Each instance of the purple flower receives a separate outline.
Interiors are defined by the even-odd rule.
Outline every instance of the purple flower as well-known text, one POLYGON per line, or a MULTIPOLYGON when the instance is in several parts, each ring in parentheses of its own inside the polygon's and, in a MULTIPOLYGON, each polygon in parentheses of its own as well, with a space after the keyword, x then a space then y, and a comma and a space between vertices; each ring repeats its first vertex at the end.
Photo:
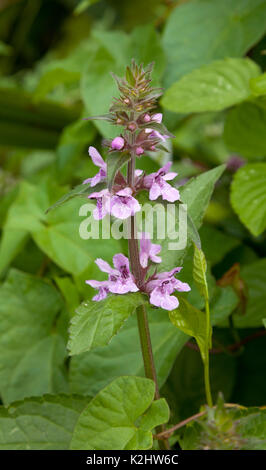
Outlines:
POLYGON ((148 262, 149 258, 152 262, 156 263, 160 263, 162 261, 161 257, 157 256, 157 254, 161 251, 161 247, 159 244, 155 244, 151 243, 149 234, 147 233, 143 233, 141 234, 140 245, 140 263, 143 268, 145 268, 148 266, 148 262))
POLYGON ((119 136, 115 138, 114 138, 111 143, 111 145, 112 149, 117 150, 121 150, 124 146, 125 142, 123 138, 119 136))
POLYGON ((89 195, 88 198, 97 200, 96 208, 93 212, 94 220, 99 220, 104 219, 105 215, 110 214, 120 219, 126 219, 142 209, 141 208, 138 202, 132 195, 132 188, 124 188, 113 195, 106 189, 99 192, 95 192, 89 195))
POLYGON ((137 212, 141 210, 141 208, 137 200, 132 196, 132 192, 131 188, 124 188, 116 193, 111 200, 111 214, 116 217, 120 219, 126 219, 131 216, 133 216, 137 212))
POLYGON ((151 119, 156 122, 159 123, 163 122, 162 121, 162 115, 163 117, 162 113, 157 113, 153 115, 152 115, 151 119))
POLYGON ((144 179, 144 185, 149 191, 149 196, 150 200, 156 200, 160 195, 164 201, 165 200, 172 202, 176 201, 180 199, 180 195, 178 190, 169 185, 166 181, 174 179, 178 174, 173 172, 168 172, 172 164, 173 163, 169 162, 156 172, 146 176, 144 179))
MULTIPOLYGON (((145 129, 145 131, 148 135, 149 133, 149 138, 155 139, 153 138, 158 138, 163 141, 165 141, 170 137, 166 135, 163 135, 159 132, 150 128, 145 129)), ((160 124, 162 121, 162 113, 157 113, 151 116, 151 120, 160 124)))
POLYGON ((91 193, 88 197, 90 199, 96 199, 97 203, 96 202, 96 207, 93 212, 93 216, 95 220, 100 220, 104 218, 109 212, 110 214, 110 209, 111 195, 107 188, 102 190, 103 191, 91 193))
POLYGON ((106 164, 99 153, 94 147, 90 146, 88 151, 91 158, 94 164, 100 168, 99 172, 92 178, 89 178, 83 181, 83 185, 84 184, 90 183, 90 186, 93 187, 106 178, 107 174, 107 166, 106 164))
POLYGON ((93 300, 97 301, 101 300, 105 298, 109 292, 117 294, 124 294, 130 292, 135 292, 139 290, 135 283, 134 279, 129 269, 129 259, 122 254, 116 254, 113 258, 114 269, 105 261, 99 258, 95 262, 100 269, 102 271, 108 274, 108 281, 85 280, 87 284, 94 288, 99 289, 99 291, 97 295, 93 297, 93 300))
POLYGON ((146 288, 150 295, 150 303, 158 307, 168 310, 172 310, 178 307, 179 303, 177 297, 171 295, 175 291, 184 292, 191 291, 190 286, 186 283, 184 283, 173 276, 183 268, 175 268, 169 272, 165 272, 157 274, 154 279, 148 282, 146 288))

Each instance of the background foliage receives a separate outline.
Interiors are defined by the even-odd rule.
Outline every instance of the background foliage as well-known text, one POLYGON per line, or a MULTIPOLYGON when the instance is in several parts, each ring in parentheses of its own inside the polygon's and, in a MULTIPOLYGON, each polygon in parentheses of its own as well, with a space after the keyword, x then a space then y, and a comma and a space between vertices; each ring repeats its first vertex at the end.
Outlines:
MULTIPOLYGON (((98 255, 110 262, 115 252, 126 252, 126 245, 120 241, 82 240, 79 236, 79 208, 85 201, 77 198, 47 214, 46 210, 69 190, 95 172, 86 151, 90 144, 100 148, 102 137, 113 137, 118 130, 101 121, 89 122, 82 119, 87 116, 106 113, 116 90, 110 71, 120 75, 132 58, 144 63, 155 62, 154 83, 166 89, 160 104, 168 128, 175 136, 168 153, 162 151, 139 160, 138 167, 153 172, 170 158, 174 161, 173 167, 179 174, 182 198, 188 205, 193 222, 199 229, 208 268, 207 274, 213 329, 213 348, 209 363, 214 399, 221 390, 226 401, 253 407, 265 406, 266 386, 265 322, 266 314, 266 184, 266 79, 265 0, 145 0, 126 1, 120 0, 4 0, 0 8, 0 227, 0 392, 2 403, 0 410, 0 448, 84 448, 84 430, 97 403, 88 401, 105 386, 103 394, 123 394, 121 378, 110 384, 118 376, 144 376, 135 317, 131 315, 133 303, 140 301, 135 294, 121 305, 113 307, 119 312, 114 329, 103 323, 101 334, 74 340, 78 323, 72 324, 70 346, 72 357, 67 349, 69 323, 80 303, 92 297, 92 289, 84 284, 85 279, 100 278, 94 260, 98 255), (119 334, 106 344, 122 325, 119 334)), ((162 394, 171 406, 170 424, 194 414, 205 401, 202 366, 199 352, 204 302, 193 280, 193 247, 175 254, 175 262, 185 262, 181 278, 192 285, 192 290, 181 303, 181 310, 188 318, 185 326, 177 316, 170 322, 166 311, 149 309, 149 317, 156 365, 162 394)), ((150 406, 154 392, 151 383, 146 383, 147 400, 127 423, 126 443, 109 428, 106 432, 104 445, 98 436, 93 436, 89 448, 101 448, 106 445, 122 448, 146 448, 151 446, 151 429, 167 420, 168 411, 164 400, 154 403, 155 410, 141 418, 137 430, 132 424, 150 406)), ((252 447, 265 448, 266 430, 265 413, 254 407, 231 435, 253 436, 252 447)), ((202 430, 191 428, 176 437, 183 448, 195 448, 203 443, 211 448, 214 437, 211 425, 202 430)), ((131 402, 138 402, 146 379, 128 377, 126 384, 132 391, 131 402)), ((163 246, 163 265, 167 269, 173 261, 173 254, 163 246)), ((218 410, 216 415, 207 417, 210 422, 222 423, 218 410)), ((84 304, 78 310, 80 322, 87 311, 84 304)), ((86 323, 92 327, 96 317, 88 316, 86 323)), ((233 421, 242 418, 238 415, 229 417, 233 421)), ((108 414, 112 427, 117 425, 108 414)), ((222 436, 228 431, 219 427, 222 436)))

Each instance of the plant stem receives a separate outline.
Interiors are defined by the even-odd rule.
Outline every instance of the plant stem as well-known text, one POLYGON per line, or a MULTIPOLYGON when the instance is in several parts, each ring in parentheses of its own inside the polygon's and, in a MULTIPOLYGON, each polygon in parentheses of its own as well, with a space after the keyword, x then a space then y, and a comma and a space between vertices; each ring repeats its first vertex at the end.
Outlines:
POLYGON ((213 405, 211 393, 210 381, 209 366, 209 347, 210 327, 211 329, 210 320, 210 316, 209 301, 207 297, 205 301, 206 323, 206 356, 204 362, 204 374, 205 388, 207 403, 209 407, 212 407, 213 405))
MULTIPOLYGON (((137 308, 137 314, 139 334, 143 359, 144 364, 145 376, 155 382, 155 400, 160 398, 157 378, 152 349, 150 333, 146 309, 144 305, 137 308)), ((128 244, 129 250, 129 255, 132 274, 134 275, 137 286, 141 287, 143 280, 143 276, 139 258, 139 254, 138 241, 136 237, 136 220, 134 215, 130 219, 128 244)), ((127 180, 130 187, 134 186, 135 162, 135 156, 132 151, 131 159, 128 164, 128 169, 127 180)), ((158 443, 161 449, 170 449, 170 447, 167 439, 164 439, 158 443)), ((163 432, 164 428, 163 426, 158 426, 158 432, 163 432)))

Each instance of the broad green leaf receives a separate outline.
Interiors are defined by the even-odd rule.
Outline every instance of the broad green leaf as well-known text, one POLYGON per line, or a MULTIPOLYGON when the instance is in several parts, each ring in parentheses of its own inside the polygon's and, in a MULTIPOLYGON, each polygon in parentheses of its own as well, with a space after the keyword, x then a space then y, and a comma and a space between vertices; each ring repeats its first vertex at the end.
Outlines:
POLYGON ((171 111, 180 113, 204 112, 209 111, 219 111, 241 102, 249 98, 251 94, 249 83, 250 79, 259 75, 260 70, 257 64, 249 59, 226 58, 228 59, 216 61, 193 71, 176 82, 168 89, 161 100, 162 106, 171 111))
POLYGON ((207 264, 206 259, 204 253, 200 248, 199 250, 195 244, 194 247, 193 269, 193 277, 196 284, 202 296, 203 296, 207 301, 209 297, 207 280, 206 276, 207 268, 207 264))
POLYGON ((155 388, 154 382, 146 378, 134 377, 120 377, 103 389, 98 394, 89 404, 81 414, 75 427, 71 444, 71 449, 78 450, 137 450, 148 449, 152 447, 153 440, 152 435, 152 429, 159 425, 167 422, 169 418, 169 409, 164 399, 159 399, 153 406, 152 403, 154 398, 155 388))
POLYGON ((266 228, 266 188, 265 184, 266 174, 266 163, 252 163, 240 168, 235 174, 231 188, 231 201, 233 208, 242 222, 250 231, 255 236, 259 236, 266 228))
POLYGON ((115 179, 116 173, 130 160, 131 156, 129 152, 114 152, 116 153, 112 153, 107 156, 107 183, 109 191, 112 187, 115 179))
POLYGON ((76 311, 76 313, 72 319, 70 329, 70 337, 68 347, 71 355, 79 354, 83 352, 88 351, 94 348, 108 344, 112 338, 119 330, 128 317, 135 311, 137 307, 145 303, 146 299, 139 293, 129 293, 122 295, 111 295, 99 302, 91 301, 83 302, 76 311))
MULTIPOLYGON (((136 315, 132 315, 126 322, 119 332, 108 345, 80 355, 71 357, 70 368, 70 385, 73 393, 87 394, 94 395, 102 388, 115 378, 121 375, 140 375, 144 376, 143 361, 140 346, 137 321, 136 315)), ((178 329, 170 322, 166 311, 161 309, 148 308, 148 314, 153 350, 158 381, 160 387, 164 384, 175 360, 177 356, 189 338, 185 333, 178 329)), ((212 324, 220 323, 226 319, 238 303, 238 298, 230 287, 222 289, 220 287, 215 294, 211 304, 212 320, 212 324)))
POLYGON ((206 317, 204 313, 194 307, 190 304, 185 299, 180 297, 179 300, 179 307, 174 310, 169 312, 169 317, 171 321, 175 326, 186 334, 195 338, 198 344, 203 360, 207 359, 206 358, 206 349, 205 345, 206 339, 206 317))
POLYGON ((49 92, 57 86, 62 85, 62 83, 67 84, 75 82, 80 79, 80 73, 76 71, 66 70, 58 66, 58 68, 54 68, 46 72, 40 79, 37 87, 34 93, 34 100, 36 103, 43 100, 49 92))
POLYGON ((241 277, 247 285, 247 294, 248 298, 246 314, 242 316, 238 315, 233 316, 236 327, 249 328, 262 327, 262 322, 265 315, 266 291, 265 293, 266 273, 266 259, 264 258, 251 264, 249 264, 243 267, 240 272, 241 277))
MULTIPOLYGON (((119 332, 108 345, 80 355, 71 357, 70 368, 70 383, 71 389, 74 393, 89 394, 94 395, 112 380, 122 375, 140 375, 144 376, 143 360, 141 352, 137 321, 136 315, 132 315, 124 324, 122 328, 119 332)), ((183 332, 177 330, 171 323, 166 312, 160 309, 148 309, 149 321, 155 362, 158 380, 160 386, 164 383, 169 373, 176 356, 179 352, 188 338, 183 332)))
POLYGON ((169 16, 163 35, 163 44, 167 60, 167 66, 165 74, 165 81, 167 86, 194 69, 218 59, 229 57, 241 57, 258 41, 265 31, 265 19, 266 6, 264 0, 239 0, 235 2, 228 0, 203 0, 201 1, 191 1, 176 7, 169 16))
POLYGON ((225 142, 229 149, 242 155, 248 158, 265 157, 266 155, 266 141, 265 137, 266 117, 266 110, 252 103, 246 102, 230 110, 225 121, 224 136, 225 142))
MULTIPOLYGON (((46 255, 63 269, 71 274, 78 275, 88 268, 95 258, 100 255, 109 260, 111 255, 118 251, 120 247, 118 240, 109 239, 108 243, 104 243, 99 239, 84 240, 80 235, 79 231, 82 220, 79 211, 82 204, 77 199, 73 199, 65 205, 58 207, 56 211, 52 211, 46 215, 45 212, 52 202, 62 195, 65 189, 57 187, 54 183, 48 182, 41 182, 38 186, 26 182, 22 182, 18 196, 11 206, 9 210, 3 233, 0 249, 0 255, 4 257, 0 264, 1 271, 5 269, 17 253, 18 249, 23 240, 18 237, 16 246, 16 232, 25 236, 26 233, 30 234, 37 245, 46 255)), ((88 219, 91 215, 91 210, 88 210, 88 219)), ((85 192, 88 185, 84 185, 85 192)), ((88 229, 90 228, 90 224, 88 220, 88 229)))
POLYGON ((266 73, 264 73, 255 78, 252 78, 250 81, 250 86, 252 93, 256 96, 266 95, 266 73))
POLYGON ((55 321, 62 307, 62 302, 58 293, 53 287, 43 280, 16 270, 11 270, 7 279, 0 289, 0 393, 5 403, 24 398, 26 396, 39 395, 67 391, 68 387, 66 381, 64 363, 66 356, 65 345, 63 339, 57 332, 55 326, 55 321))
MULTIPOLYGON (((162 259, 161 269, 165 271, 181 265, 192 241, 199 246, 199 241, 197 231, 201 225, 203 217, 207 208, 216 182, 224 171, 225 166, 221 165, 192 179, 183 186, 179 188, 182 203, 187 205, 188 218, 187 225, 187 243, 185 247, 177 250, 175 246, 180 237, 179 228, 179 219, 182 215, 182 206, 179 213, 179 202, 175 207, 175 217, 173 227, 170 228, 177 233, 167 234, 163 239, 159 238, 160 230, 162 226, 162 222, 160 222, 160 208, 165 215, 166 209, 160 201, 160 200, 153 202, 149 200, 146 192, 142 192, 138 197, 141 204, 149 203, 145 208, 145 227, 152 223, 153 231, 153 239, 154 243, 159 243, 162 247, 161 253, 162 259), (159 215, 157 220, 156 214, 157 210, 159 215)), ((165 230, 170 230, 165 222, 165 230)))
POLYGON ((245 447, 246 449, 250 448, 260 450, 266 450, 266 410, 264 409, 252 408, 247 415, 240 418, 237 427, 238 431, 244 439, 246 439, 247 443, 245 447))
POLYGON ((227 234, 216 228, 211 225, 205 223, 200 229, 200 235, 202 246, 204 252, 208 263, 214 265, 220 262, 224 257, 228 253, 240 244, 240 241, 236 238, 227 234), (219 250, 216 248, 219 247, 219 250))
POLYGON ((15 402, 6 407, 0 407, 0 450, 67 450, 69 447, 74 428, 81 412, 82 412, 89 400, 88 397, 65 395, 45 395, 41 397, 28 398, 23 401, 15 402))

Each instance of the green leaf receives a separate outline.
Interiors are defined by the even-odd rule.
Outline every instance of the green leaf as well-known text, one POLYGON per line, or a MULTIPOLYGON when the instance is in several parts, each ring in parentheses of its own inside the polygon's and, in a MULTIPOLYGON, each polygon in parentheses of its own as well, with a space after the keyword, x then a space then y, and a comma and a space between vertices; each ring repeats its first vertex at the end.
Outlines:
MULTIPOLYGON (((139 340, 137 320, 136 315, 132 315, 124 324, 118 335, 116 335, 108 345, 80 355, 72 357, 70 363, 70 383, 71 389, 74 393, 95 395, 98 391, 109 383, 113 379, 122 375, 127 375, 131 374, 140 376, 144 376, 143 362, 139 340)), ((165 310, 159 309, 155 309, 147 307, 155 364, 159 386, 160 387, 164 384, 177 356, 189 338, 185 333, 178 329, 171 323, 165 310)), ((219 323, 226 319, 238 303, 238 299, 231 288, 218 288, 211 303, 212 324, 219 323)))
POLYGON ((163 44, 168 63, 165 74, 165 81, 167 86, 194 69, 218 59, 229 57, 241 57, 263 36, 265 29, 265 19, 266 6, 264 0, 239 0, 235 2, 228 0, 204 0, 200 1, 191 1, 175 7, 167 20, 163 35, 163 44))
POLYGON ((203 296, 207 301, 209 297, 207 280, 206 276, 207 268, 207 264, 206 259, 204 253, 200 248, 199 250, 195 244, 194 247, 193 269, 193 277, 196 284, 202 296, 203 296))
POLYGON ((266 163, 255 163, 246 165, 238 170, 234 176, 233 182, 231 188, 231 203, 235 211, 244 225, 245 225, 255 237, 259 235, 266 229, 266 188, 265 184, 266 174, 266 163))
POLYGON ((214 265, 220 262, 224 257, 228 253, 241 243, 237 238, 236 238, 227 234, 220 230, 212 226, 205 223, 200 229, 200 236, 203 250, 206 256, 208 263, 214 265), (219 247, 219 250, 216 248, 219 247))
POLYGON ((0 407, 0 450, 68 450, 75 425, 80 414, 88 402, 88 397, 83 397, 67 395, 45 395, 41 397, 28 398, 23 401, 15 402, 6 407, 0 407))
POLYGON ((193 71, 176 82, 167 90, 161 101, 162 106, 171 111, 183 113, 214 111, 219 111, 248 99, 251 94, 249 83, 250 79, 259 75, 260 70, 257 64, 249 59, 226 58, 228 59, 216 61, 193 71))
MULTIPOLYGON (((119 241, 111 239, 104 245, 100 239, 91 238, 89 243, 80 236, 80 225, 82 221, 79 212, 81 205, 77 198, 73 199, 56 210, 45 215, 46 209, 51 206, 53 201, 61 197, 64 190, 50 181, 42 182, 38 186, 26 182, 22 183, 17 197, 10 207, 4 229, 0 247, 0 270, 3 271, 13 259, 18 250, 16 243, 16 232, 18 233, 17 244, 21 245, 25 236, 29 233, 37 245, 49 258, 67 272, 76 275, 81 274, 93 261, 97 255, 105 257, 109 260, 113 254, 119 250, 120 246, 119 241)), ((84 220, 86 227, 90 228, 91 209, 88 208, 88 218, 84 220)), ((88 189, 85 184, 84 191, 88 189)))
POLYGON ((132 293, 121 295, 111 295, 99 302, 91 301, 83 302, 76 311, 76 315, 72 319, 70 330, 70 337, 68 347, 71 355, 78 354, 87 351, 96 347, 108 344, 112 338, 119 330, 128 317, 134 312, 137 307, 145 303, 146 299, 139 293, 132 293))
POLYGON ((255 78, 252 78, 250 81, 250 86, 252 93, 256 96, 266 95, 266 73, 264 73, 255 78))
POLYGON ((247 294, 248 298, 246 311, 244 316, 236 315, 234 317, 234 322, 237 328, 249 328, 262 327, 262 322, 265 315, 266 294, 265 290, 266 276, 266 259, 263 258, 258 261, 247 265, 242 268, 240 272, 241 279, 243 279, 247 287, 247 294))
MULTIPOLYGON (((247 411, 247 416, 240 417, 237 427, 238 431, 241 435, 247 442, 245 449, 249 449, 266 450, 266 410, 253 408, 247 411)), ((246 413, 244 411, 243 415, 246 413)))
POLYGON ((169 317, 172 323, 179 329, 188 335, 193 336, 196 340, 200 349, 201 354, 203 361, 206 359, 206 315, 202 312, 194 307, 190 304, 184 298, 180 297, 179 300, 179 307, 176 309, 169 312, 169 317))
POLYGON ((175 209, 176 210, 174 222, 175 227, 173 227, 177 235, 173 235, 178 238, 170 238, 170 234, 163 238, 156 238, 160 232, 157 227, 157 217, 154 217, 155 211, 161 207, 165 210, 160 201, 153 203, 149 200, 146 192, 142 192, 137 196, 141 204, 149 203, 145 208, 145 224, 152 220, 154 233, 153 239, 154 243, 159 243, 162 247, 160 255, 162 258, 161 269, 167 271, 177 266, 181 265, 192 241, 198 246, 200 246, 200 241, 197 230, 201 225, 202 220, 209 203, 215 184, 225 169, 224 165, 219 166, 194 178, 191 178, 188 183, 179 188, 182 203, 187 205, 188 220, 187 223, 187 243, 185 248, 179 249, 173 249, 175 244, 179 241, 179 222, 180 214, 178 211, 179 203, 176 204, 175 209))
POLYGON ((100 191, 105 188, 105 184, 101 183, 93 187, 90 186, 90 184, 81 184, 75 187, 69 192, 63 196, 50 207, 46 210, 46 214, 47 213, 56 208, 61 206, 70 200, 76 197, 81 197, 88 198, 88 196, 92 193, 96 191, 100 191))
POLYGON ((247 102, 240 105, 229 111, 226 118, 224 132, 224 136, 225 142, 229 149, 242 155, 249 158, 264 157, 266 156, 266 141, 265 137, 266 117, 266 110, 252 103, 247 102))
POLYGON ((109 191, 112 188, 115 178, 117 172, 130 160, 131 156, 129 152, 116 152, 109 154, 107 158, 107 183, 109 191))
POLYGON ((152 405, 155 391, 155 386, 153 381, 145 378, 135 377, 121 377, 112 382, 95 397, 81 414, 74 431, 71 445, 71 449, 78 450, 138 450, 148 449, 152 447, 153 439, 151 430, 158 425, 167 422, 169 418, 169 409, 164 399, 161 399, 152 405))
POLYGON ((24 398, 26 396, 39 395, 67 391, 68 387, 66 381, 64 363, 66 356, 65 345, 63 339, 57 332, 54 323, 63 305, 61 299, 56 290, 46 282, 38 278, 12 269, 7 279, 0 289, 0 354, 1 358, 0 377, 0 391, 2 398, 5 403, 24 398))
MULTIPOLYGON (((124 324, 122 328, 107 346, 97 348, 92 351, 71 358, 70 367, 70 383, 71 389, 74 393, 89 394, 94 395, 112 380, 122 375, 137 375, 144 376, 143 360, 140 348, 137 320, 136 315, 132 315, 124 324)), ((171 369, 174 360, 188 338, 183 332, 177 330, 171 323, 165 311, 159 309, 155 309, 148 308, 149 323, 151 334, 155 364, 156 368, 158 381, 160 386, 164 383, 171 369)))
POLYGON ((80 73, 76 71, 66 70, 58 65, 58 68, 54 68, 46 72, 40 79, 37 87, 34 92, 34 100, 37 104, 39 101, 43 101, 47 94, 53 90, 56 86, 61 85, 62 87, 62 83, 67 84, 71 83, 76 82, 80 79, 80 73))

